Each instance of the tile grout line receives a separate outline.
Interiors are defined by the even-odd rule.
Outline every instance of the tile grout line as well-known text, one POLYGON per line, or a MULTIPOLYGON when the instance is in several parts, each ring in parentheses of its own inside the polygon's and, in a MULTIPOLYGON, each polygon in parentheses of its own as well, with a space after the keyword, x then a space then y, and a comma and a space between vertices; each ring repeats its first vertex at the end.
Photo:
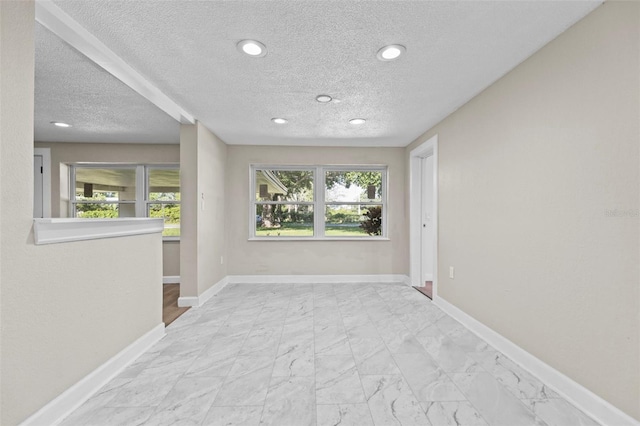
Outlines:
POLYGON ((315 408, 314 406, 315 413, 315 417, 316 425, 318 422, 318 412, 317 405, 318 407, 317 394, 317 373, 316 347, 315 320, 315 294, 314 287, 315 286, 311 285, 312 298, 311 299, 312 307, 311 311, 312 317, 313 349, 312 355, 313 357, 313 363, 314 375, 313 373, 314 381, 314 392, 315 408))
MULTIPOLYGON (((269 391, 271 388, 271 384, 274 378, 273 374, 274 372, 275 366, 282 341, 282 337, 287 316, 288 318, 289 309, 291 302, 291 292, 294 286, 290 285, 289 290, 289 297, 287 305, 287 313, 283 322, 280 332, 280 336, 278 344, 272 365, 271 370, 269 381, 267 388, 267 393, 265 394, 265 398, 262 405, 262 410, 260 418, 260 424, 264 420, 264 416, 266 408, 266 400, 269 395, 269 391)), ((263 307, 264 310, 264 304, 263 307)))
MULTIPOLYGON (((467 395, 453 379, 452 380, 451 374, 468 374, 470 373, 452 372, 448 372, 443 369, 443 372, 460 393, 466 397, 465 401, 474 408, 475 411, 481 418, 486 424, 491 426, 491 424, 482 414, 478 409, 469 399, 467 395)), ((450 338, 450 334, 443 331, 436 325, 438 319, 432 323, 444 335, 448 338, 450 338)), ((484 371, 486 371, 483 366, 482 366, 473 359, 472 360, 475 364, 484 371)), ((463 353, 467 356, 468 352, 465 351, 458 347, 454 340, 452 342, 457 348, 461 349, 463 353)), ((427 302, 437 308, 433 303, 432 298, 427 302)), ((443 312, 444 315, 452 319, 447 313, 443 312)), ((444 402, 442 401, 432 401, 435 402, 444 402)), ((453 402, 460 402, 458 401, 450 401, 453 402)), ((439 369, 441 367, 438 365, 439 369)))
MULTIPOLYGON (((222 379, 222 384, 216 393, 216 395, 213 399, 202 420, 200 423, 200 425, 204 424, 214 406, 215 401, 219 393, 222 389, 226 381, 226 377, 227 377, 229 373, 222 379)), ((215 333, 217 333, 220 329, 223 326, 227 323, 232 316, 237 310, 241 303, 238 303, 235 307, 231 313, 225 320, 215 333)), ((212 298, 202 306, 206 306, 210 302, 215 305, 215 298, 212 298)))
MULTIPOLYGON (((388 347, 385 340, 382 337, 379 332, 377 325, 372 319, 368 311, 365 310, 365 313, 369 319, 370 323, 376 324, 374 327, 379 338, 382 343, 389 353, 392 361, 400 373, 400 375, 405 382, 406 380, 401 371, 397 365, 396 361, 392 353, 388 347)), ((365 391, 365 398, 367 401, 367 406, 369 409, 369 414, 373 423, 375 426, 375 422, 373 418, 373 414, 370 407, 368 403, 369 401, 365 391)), ((386 307, 386 303, 377 291, 374 285, 374 291, 377 296, 381 299, 386 307)), ((364 308, 360 295, 354 292, 360 303, 364 308)), ((364 388, 360 375, 359 374, 360 381, 364 391, 364 388)), ((409 388, 414 396, 415 397, 414 392, 409 385, 409 388)), ((419 403, 418 399, 415 400, 419 403)), ((355 355, 354 358, 355 361, 355 355)), ((357 363, 356 366, 357 369, 357 363)))
MULTIPOLYGON (((395 360, 394 353, 392 353, 392 358, 397 367, 400 372, 403 379, 407 384, 417 402, 427 418, 427 421, 431 424, 426 412, 422 406, 422 402, 429 402, 433 403, 444 402, 461 402, 459 401, 420 401, 420 399, 412 387, 407 380, 402 371, 397 365, 397 361, 395 360)), ((466 397, 465 401, 469 402, 473 406, 467 398, 465 393, 460 390, 459 388, 444 369, 442 369, 438 362, 430 355, 422 343, 416 339, 420 345, 424 353, 423 355, 430 357, 434 362, 435 365, 460 392, 460 393, 466 397)), ((390 310, 393 316, 400 321, 400 319, 396 316, 395 312, 391 311, 389 304, 385 301, 381 294, 379 295, 390 310)), ((415 338, 415 334, 410 329, 405 326, 405 327, 410 334, 415 338)), ((432 321, 432 325, 435 325, 436 321, 432 321)), ((404 321, 402 321, 403 325, 404 327, 404 321)), ((427 303, 431 302, 430 299, 427 303)), ((391 350, 389 349, 389 350, 391 354, 391 350)), ((490 422, 485 422, 488 424, 490 422)))
MULTIPOLYGON (((226 384, 233 367, 237 361, 243 346, 252 330, 255 323, 255 317, 254 319, 251 328, 243 339, 233 364, 232 364, 227 373, 224 377, 222 385, 218 391, 205 415, 201 424, 205 422, 209 414, 214 407, 219 407, 214 405, 217 398, 220 392, 224 387, 225 383, 226 384)), ((230 321, 234 314, 239 308, 242 304, 242 299, 236 306, 234 310, 218 329, 216 333, 225 325, 230 321)), ((217 377, 222 377, 221 375, 217 377)))
MULTIPOLYGON (((412 394, 417 402, 427 421, 431 426, 431 422, 423 408, 420 399, 400 368, 396 360, 395 355, 391 350, 383 339, 383 342, 388 349, 392 359, 402 378, 407 385, 412 394)), ((393 316, 400 321, 401 321, 405 329, 415 338, 415 336, 411 330, 404 326, 404 321, 402 321, 397 317, 396 313, 391 310, 391 308, 382 295, 376 290, 378 295, 387 307, 393 316)), ((423 347, 422 343, 418 342, 422 348, 423 347)), ((423 349, 426 355, 428 354, 424 348, 423 349)), ((438 363, 434 361, 439 367, 438 363)))
MULTIPOLYGON (((537 414, 523 403, 521 398, 518 398, 510 389, 505 386, 496 378, 494 374, 489 371, 474 359, 471 358, 478 367, 482 370, 481 372, 489 374, 501 387, 516 398, 525 408, 528 411, 532 414, 535 419, 541 420, 537 414)), ((475 409, 477 414, 489 425, 491 424, 482 414, 480 410, 470 401, 467 395, 455 382, 449 375, 453 373, 458 374, 471 374, 473 373, 461 372, 448 372, 444 371, 444 372, 458 390, 467 398, 466 401, 475 409)), ((459 347, 466 356, 470 353, 476 353, 479 351, 467 351, 459 347)), ((491 348, 499 354, 502 354, 486 342, 478 337, 482 341, 487 344, 487 347, 491 348)), ((451 338, 451 332, 446 332, 439 330, 449 338, 451 338)), ((451 319, 457 322, 459 322, 445 312, 444 314, 451 319)), ((466 331, 471 332, 463 324, 459 323, 466 331)), ((457 347, 459 346, 453 340, 453 344, 457 347)))
MULTIPOLYGON (((227 287, 228 296, 208 302, 175 321, 176 329, 142 355, 149 357, 126 374, 133 377, 114 378, 101 389, 119 383, 104 393, 115 393, 91 405, 89 400, 69 415, 79 414, 71 426, 93 418, 104 420, 114 414, 105 409, 123 410, 122 417, 132 421, 134 415, 146 419, 140 424, 151 425, 163 413, 172 414, 168 408, 196 394, 186 393, 181 396, 178 384, 185 379, 212 379, 204 382, 212 391, 198 394, 203 418, 198 424, 220 420, 214 410, 225 407, 225 415, 245 416, 247 411, 261 421, 269 420, 273 413, 265 409, 271 388, 281 380, 295 380, 298 371, 283 364, 282 375, 274 376, 280 350, 286 346, 300 346, 295 342, 305 342, 309 323, 311 327, 311 353, 314 371, 304 363, 303 377, 313 377, 312 385, 307 379, 294 382, 310 384, 314 402, 302 414, 319 426, 319 407, 324 405, 323 413, 342 414, 341 405, 347 407, 345 414, 362 413, 361 420, 365 419, 363 403, 374 425, 374 415, 364 386, 367 376, 398 377, 409 391, 399 393, 397 398, 414 399, 425 417, 424 424, 432 424, 424 407, 429 406, 434 416, 460 416, 480 420, 491 426, 485 414, 497 421, 506 415, 488 405, 497 401, 475 398, 496 386, 495 397, 504 396, 508 406, 536 424, 547 424, 537 414, 531 401, 540 403, 540 410, 553 426, 563 416, 587 415, 560 395, 549 398, 544 389, 551 389, 534 374, 521 374, 519 365, 511 366, 512 360, 479 337, 477 341, 466 335, 467 328, 445 312, 438 318, 439 308, 423 297, 419 301, 401 289, 371 284, 333 283, 329 289, 311 285, 297 293, 295 284, 277 283, 246 287, 235 285, 227 287), (365 402, 348 402, 347 396, 357 393, 355 382, 348 389, 355 390, 342 395, 331 395, 327 403, 319 404, 317 399, 318 375, 329 370, 318 367, 317 358, 326 356, 331 360, 333 351, 348 360, 347 344, 365 402), (233 404, 254 401, 235 391, 223 397, 225 405, 214 405, 224 387, 235 380, 230 373, 242 358, 238 371, 245 371, 240 377, 259 370, 254 360, 263 359, 271 363, 265 395, 262 404, 233 404), (317 326, 319 331, 340 327, 346 338, 346 346, 328 339, 327 354, 316 354, 317 326), (399 364, 408 368, 407 373, 418 372, 423 363, 421 357, 417 363, 407 361, 418 360, 418 354, 432 360, 444 387, 433 387, 428 380, 431 367, 419 378, 405 375, 399 364), (217 361, 217 348, 238 346, 234 355, 226 356, 228 351, 221 352, 224 363, 217 361), (390 374, 362 374, 354 346, 362 356, 366 372, 394 372, 390 374), (141 405, 112 406, 109 402, 120 396, 121 404, 145 403, 141 405), (454 376, 473 379, 478 373, 485 376, 479 381, 453 380, 454 376), (303 327, 293 326, 284 339, 289 318, 303 327), (206 372, 223 372, 228 360, 231 364, 225 374, 210 376, 206 372), (274 358, 263 354, 276 342, 274 358), (192 376, 187 374, 198 360, 202 361, 192 376), (123 393, 123 389, 136 379, 138 384, 123 393), (229 334, 229 346, 225 344, 220 333, 229 334), (469 398, 470 394, 483 410, 484 415, 469 398), (422 402, 418 395, 436 400, 422 402), (389 354, 389 361, 381 355, 383 350, 389 354), (417 388, 412 387, 406 377, 410 377, 417 388), (551 409, 556 410, 552 416, 545 413, 551 409), (152 386, 143 386, 148 378, 152 386), (304 313, 308 302, 311 310, 304 313), (254 407, 249 412, 241 407, 254 407), (399 352, 392 352, 391 347, 398 348, 399 352), (433 331, 421 331, 434 326, 433 331)), ((272 399, 276 404, 297 401, 298 387, 294 387, 295 392, 288 391, 272 399)), ((400 417, 412 413, 417 419, 418 413, 411 404, 396 412, 400 417)), ((184 419, 200 419, 199 411, 195 410, 184 419)), ((375 404, 376 420, 380 421, 379 404, 375 404)), ((293 361, 307 359, 304 355, 292 357, 293 361)), ((265 362, 260 377, 270 368, 265 362)), ((383 398, 385 408, 393 398, 383 398)), ((248 381, 247 390, 256 381, 248 381)))
MULTIPOLYGON (((348 332, 347 333, 347 328, 344 322, 344 317, 340 308, 338 305, 338 311, 340 316, 341 322, 345 331, 345 333, 350 350, 352 359, 353 359, 355 371, 358 376, 358 380, 361 386, 361 390, 362 390, 365 402, 369 410, 369 414, 373 420, 373 416, 370 409, 366 392, 364 388, 360 374, 357 367, 357 363, 355 357, 348 332)), ((338 303, 338 299, 335 293, 335 286, 333 286, 334 296, 336 300, 336 304, 338 303)), ((356 294, 356 296, 359 301, 359 297, 356 294)))

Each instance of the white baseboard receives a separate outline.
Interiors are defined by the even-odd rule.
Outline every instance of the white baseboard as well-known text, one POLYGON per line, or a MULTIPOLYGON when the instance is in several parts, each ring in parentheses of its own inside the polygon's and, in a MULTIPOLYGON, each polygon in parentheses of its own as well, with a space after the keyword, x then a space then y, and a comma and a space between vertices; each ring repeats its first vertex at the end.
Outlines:
POLYGON ((381 274, 377 275, 232 275, 227 277, 230 284, 296 284, 345 283, 406 283, 408 279, 407 275, 397 274, 381 274))
POLYGON ((229 280, 226 275, 224 278, 201 294, 199 298, 199 306, 201 306, 214 296, 225 288, 229 284, 229 280))
POLYGON ((227 276, 221 280, 208 289, 199 296, 197 297, 179 297, 178 302, 178 307, 200 307, 229 284, 229 277, 227 276))
POLYGON ((163 276, 163 284, 173 284, 180 283, 180 276, 163 276))
POLYGON ((536 377, 585 413, 603 425, 630 426, 639 426, 640 423, 625 413, 589 390, 534 356, 455 306, 440 297, 435 296, 433 300, 434 304, 498 350, 536 377))
POLYGON ((214 285, 199 296, 187 297, 180 297, 178 300, 178 307, 200 307, 229 284, 272 284, 285 283, 285 284, 326 283, 409 283, 409 276, 398 274, 388 274, 384 275, 233 275, 227 276, 214 285))
POLYGON ((200 306, 199 299, 198 297, 179 297, 177 303, 179 307, 198 307, 200 306))
POLYGON ((27 419, 20 426, 56 425, 93 395, 107 383, 114 378, 130 364, 165 335, 165 323, 161 323, 132 343, 113 357, 72 386, 27 419))

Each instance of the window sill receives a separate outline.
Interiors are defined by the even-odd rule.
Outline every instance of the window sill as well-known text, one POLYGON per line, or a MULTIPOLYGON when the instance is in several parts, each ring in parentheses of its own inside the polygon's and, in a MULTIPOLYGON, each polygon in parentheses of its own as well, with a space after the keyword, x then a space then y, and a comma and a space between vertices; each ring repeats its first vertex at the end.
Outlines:
POLYGON ((361 242, 384 241, 390 241, 390 238, 386 237, 324 237, 320 238, 316 237, 251 237, 247 240, 251 242, 260 241, 289 241, 287 242, 296 241, 320 242, 343 241, 357 241, 361 242))
POLYGON ((163 242, 180 242, 180 237, 178 236, 163 236, 163 242))
POLYGON ((92 219, 62 218, 46 218, 44 219, 34 219, 34 236, 36 245, 59 243, 117 237, 157 233, 162 233, 164 226, 163 219, 145 218, 92 219))

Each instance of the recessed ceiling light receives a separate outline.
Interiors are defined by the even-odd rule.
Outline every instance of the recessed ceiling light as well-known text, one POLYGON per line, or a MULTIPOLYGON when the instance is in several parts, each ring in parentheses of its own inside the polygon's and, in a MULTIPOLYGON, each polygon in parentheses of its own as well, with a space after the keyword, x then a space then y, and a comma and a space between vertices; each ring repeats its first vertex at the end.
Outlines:
POLYGON ((321 103, 327 103, 332 101, 333 99, 331 96, 327 95, 318 95, 316 98, 317 101, 321 103))
POLYGON ((289 121, 287 119, 281 118, 272 118, 271 121, 277 124, 285 124, 289 121))
POLYGON ((263 57, 267 54, 267 50, 265 45, 258 41, 254 40, 243 40, 237 43, 237 49, 241 52, 253 57, 263 57))
POLYGON ((62 122, 54 121, 53 121, 49 123, 55 126, 65 128, 72 127, 70 124, 62 122))
POLYGON ((396 44, 392 44, 394 45, 389 45, 382 48, 377 52, 377 58, 382 61, 391 61, 396 59, 407 50, 404 46, 396 44))
POLYGON ((350 120, 349 119, 349 123, 353 125, 360 125, 365 123, 366 121, 365 119, 361 118, 355 118, 350 120))

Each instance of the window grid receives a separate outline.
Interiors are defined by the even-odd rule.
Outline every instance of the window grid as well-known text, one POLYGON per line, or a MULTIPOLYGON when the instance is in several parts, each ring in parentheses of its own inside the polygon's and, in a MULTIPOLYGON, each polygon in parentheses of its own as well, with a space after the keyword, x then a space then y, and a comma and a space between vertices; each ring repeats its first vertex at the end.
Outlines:
MULTIPOLYGON (((82 205, 98 204, 103 205, 135 205, 135 217, 150 217, 150 211, 151 205, 181 204, 181 200, 150 200, 149 197, 150 192, 149 177, 152 170, 164 169, 169 170, 179 170, 179 165, 175 164, 163 164, 149 165, 139 164, 135 165, 127 164, 126 165, 114 163, 78 163, 70 165, 69 175, 70 174, 69 184, 70 188, 70 217, 77 217, 77 206, 82 205), (123 170, 135 170, 136 179, 135 200, 78 200, 76 194, 77 169, 100 169, 123 170)), ((166 240, 179 240, 179 236, 162 236, 166 240)))
POLYGON ((367 241, 379 239, 388 240, 387 223, 388 210, 387 205, 387 195, 388 167, 384 165, 371 165, 311 166, 273 165, 255 164, 250 166, 250 189, 249 240, 272 240, 277 241, 288 240, 358 240, 367 241), (287 237, 261 236, 257 235, 257 224, 255 218, 257 205, 307 205, 313 207, 313 236, 291 236, 287 237), (256 200, 256 173, 260 170, 295 171, 313 171, 313 202, 291 201, 272 201, 256 200), (346 237, 325 235, 325 215, 326 207, 335 205, 370 206, 382 206, 381 236, 376 236, 369 235, 346 237), (325 177, 325 172, 381 172, 381 200, 351 202, 331 201, 325 201, 325 192, 326 188, 325 177))

